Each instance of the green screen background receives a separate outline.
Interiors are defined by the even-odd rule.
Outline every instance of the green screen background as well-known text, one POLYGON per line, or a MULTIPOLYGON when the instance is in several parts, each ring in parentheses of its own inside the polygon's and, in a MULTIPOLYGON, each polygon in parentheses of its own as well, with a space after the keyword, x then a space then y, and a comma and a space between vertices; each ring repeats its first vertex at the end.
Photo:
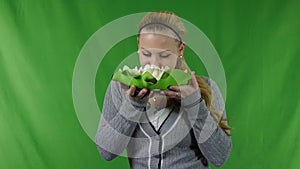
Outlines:
MULTIPOLYGON (((209 1, 187 0, 183 1, 165 0, 144 1, 139 0, 125 1, 107 0, 91 1, 75 0, 71 1, 56 1, 0 0, 0 169, 27 169, 31 168, 48 169, 64 169, 68 168, 79 169, 91 169, 130 168, 126 158, 120 157, 111 162, 107 162, 100 157, 94 142, 87 136, 81 127, 75 112, 72 99, 72 78, 74 65, 81 49, 90 36, 101 27, 115 19, 133 13, 162 10, 172 11, 199 27, 209 38, 219 54, 225 70, 227 82, 227 96, 226 105, 227 115, 231 118, 230 125, 234 128, 232 132, 233 148, 229 161, 221 168, 228 169, 296 169, 300 164, 300 145, 299 132, 300 126, 298 122, 300 118, 300 78, 298 74, 300 65, 299 31, 300 1, 292 0, 283 1, 271 0, 245 2, 239 1, 209 1)), ((135 36, 121 42, 112 49, 100 66, 96 79, 96 94, 100 107, 110 77, 117 65, 114 59, 132 52, 136 49, 135 36)), ((187 50, 186 54, 187 60, 193 70, 200 74, 207 75, 202 64, 191 59, 192 51, 187 50)))

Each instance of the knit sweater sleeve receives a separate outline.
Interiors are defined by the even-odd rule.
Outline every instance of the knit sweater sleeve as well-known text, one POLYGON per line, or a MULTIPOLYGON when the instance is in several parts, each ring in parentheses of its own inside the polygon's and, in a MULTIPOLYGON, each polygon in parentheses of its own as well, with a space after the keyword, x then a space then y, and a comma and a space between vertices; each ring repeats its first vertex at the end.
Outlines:
POLYGON ((127 146, 134 131, 137 125, 137 123, 147 103, 145 100, 135 100, 131 97, 120 87, 119 82, 111 81, 105 95, 103 107, 101 116, 96 136, 96 142, 98 150, 103 158, 107 160, 112 160, 124 151, 127 146))
MULTIPOLYGON (((227 160, 230 154, 232 148, 232 144, 231 137, 226 135, 225 133, 219 126, 214 119, 207 107, 206 108, 205 100, 201 98, 200 89, 194 93, 186 98, 182 100, 182 105, 184 109, 188 115, 188 117, 192 125, 192 128, 197 141, 199 147, 204 157, 214 165, 218 167, 224 164, 227 160)), ((210 80, 210 87, 212 91, 214 98, 212 105, 217 109, 223 112, 223 117, 226 117, 226 113, 224 105, 224 102, 219 89, 215 82, 212 80, 210 80)))

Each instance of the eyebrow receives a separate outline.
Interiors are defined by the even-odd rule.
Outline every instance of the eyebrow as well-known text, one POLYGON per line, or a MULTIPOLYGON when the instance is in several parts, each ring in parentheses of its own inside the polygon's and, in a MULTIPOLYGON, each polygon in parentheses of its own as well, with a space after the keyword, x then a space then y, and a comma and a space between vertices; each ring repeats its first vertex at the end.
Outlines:
MULTIPOLYGON (((171 51, 168 49, 160 52, 159 53, 159 54, 167 51, 171 51)), ((142 47, 140 48, 143 49, 150 53, 153 53, 151 52, 146 49, 142 47)))

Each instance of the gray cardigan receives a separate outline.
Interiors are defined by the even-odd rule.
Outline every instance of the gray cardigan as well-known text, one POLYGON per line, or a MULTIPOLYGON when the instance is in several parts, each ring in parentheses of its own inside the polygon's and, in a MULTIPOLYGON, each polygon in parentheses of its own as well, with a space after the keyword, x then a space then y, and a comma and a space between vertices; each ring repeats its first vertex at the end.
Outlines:
MULTIPOLYGON (((210 168, 208 162, 218 167, 226 162, 232 149, 231 137, 227 136, 216 123, 205 104, 205 100, 201 98, 200 90, 187 97, 175 106, 158 131, 156 131, 148 120, 145 110, 147 100, 136 100, 128 95, 125 90, 121 89, 118 82, 111 81, 106 93, 101 117, 96 137, 96 141, 97 147, 102 157, 107 160, 111 160, 118 156, 126 149, 130 167, 136 169, 154 168, 167 169, 199 169, 210 168)), ((200 77, 205 80, 212 90, 214 98, 212 103, 214 107, 223 112, 223 117, 226 117, 224 102, 218 87, 214 81, 203 76, 200 77)))

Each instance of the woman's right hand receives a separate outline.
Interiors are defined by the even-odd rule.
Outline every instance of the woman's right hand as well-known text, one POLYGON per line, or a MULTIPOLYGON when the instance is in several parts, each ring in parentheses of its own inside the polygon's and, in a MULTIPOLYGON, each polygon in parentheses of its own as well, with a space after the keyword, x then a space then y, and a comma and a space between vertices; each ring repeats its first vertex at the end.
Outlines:
POLYGON ((130 96, 136 99, 144 99, 148 97, 149 97, 150 92, 151 91, 145 88, 141 89, 143 90, 139 90, 135 87, 137 86, 130 86, 130 87, 121 83, 120 84, 121 88, 123 88, 129 96, 130 96))

